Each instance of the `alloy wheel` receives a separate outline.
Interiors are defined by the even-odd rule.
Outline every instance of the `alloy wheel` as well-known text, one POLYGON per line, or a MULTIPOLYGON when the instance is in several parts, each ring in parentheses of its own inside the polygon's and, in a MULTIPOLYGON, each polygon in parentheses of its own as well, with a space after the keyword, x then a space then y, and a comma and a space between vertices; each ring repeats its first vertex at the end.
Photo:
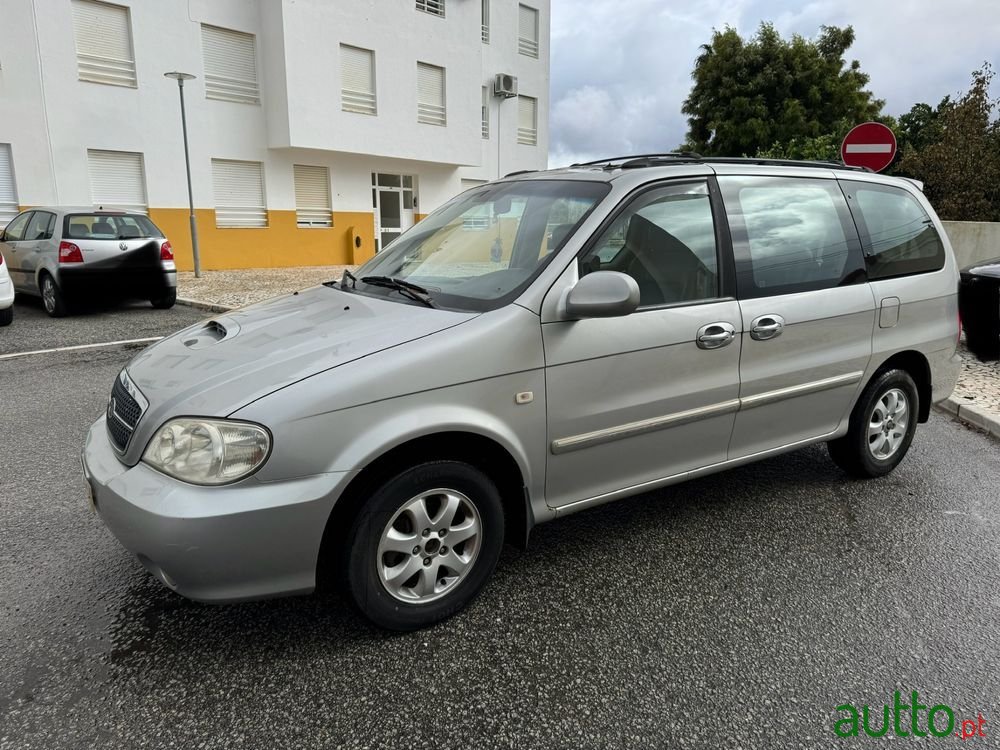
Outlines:
POLYGON ((47 313, 51 314, 56 310, 56 291, 54 282, 49 276, 45 276, 42 282, 42 294, 43 304, 47 313))
POLYGON ((456 588, 473 568, 481 545, 482 523, 478 510, 466 494, 451 489, 439 488, 423 492, 407 501, 395 514, 382 531, 377 550, 376 564, 379 578, 384 588, 395 599, 411 604, 424 604, 441 598, 456 588))
POLYGON ((891 388, 876 403, 870 416, 867 433, 869 450, 874 458, 883 461, 892 457, 898 450, 906 435, 909 421, 909 406, 906 394, 898 388, 891 388))

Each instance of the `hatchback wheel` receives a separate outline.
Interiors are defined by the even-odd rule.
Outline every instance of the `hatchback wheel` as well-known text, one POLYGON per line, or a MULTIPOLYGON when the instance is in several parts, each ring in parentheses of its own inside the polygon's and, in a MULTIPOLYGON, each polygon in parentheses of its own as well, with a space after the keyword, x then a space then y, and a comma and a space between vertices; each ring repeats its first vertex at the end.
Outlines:
POLYGON ((64 298, 60 290, 51 275, 44 273, 41 278, 41 292, 44 309, 49 316, 54 317, 64 317, 67 313, 67 306, 64 298))
POLYGON ((0 310, 0 327, 8 326, 12 323, 14 316, 14 311, 13 306, 8 307, 8 308, 0 310))
POLYGON ((172 290, 160 298, 150 300, 153 307, 157 309, 170 309, 175 305, 177 297, 176 290, 172 290))
POLYGON ((460 462, 444 461, 421 464, 404 472, 382 485, 357 517, 347 539, 346 571, 350 595, 361 611, 376 624, 387 629, 405 631, 423 627, 451 616, 474 598, 492 574, 500 554, 504 533, 504 515, 499 493, 494 483, 478 469, 460 462))
POLYGON ((919 408, 919 397, 913 378, 904 370, 892 369, 878 374, 863 392, 851 415, 848 432, 844 437, 827 443, 830 455, 843 470, 854 476, 865 478, 882 476, 889 473, 900 463, 907 452, 915 432, 919 408))

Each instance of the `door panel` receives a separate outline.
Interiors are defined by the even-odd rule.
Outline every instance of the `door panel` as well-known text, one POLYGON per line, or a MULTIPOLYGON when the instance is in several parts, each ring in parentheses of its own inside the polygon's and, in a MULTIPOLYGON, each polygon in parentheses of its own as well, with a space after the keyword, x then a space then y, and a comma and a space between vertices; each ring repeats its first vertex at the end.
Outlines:
MULTIPOLYGON (((549 448, 546 478, 546 501, 556 507, 591 499, 725 460, 738 405, 741 319, 738 301, 727 296, 719 249, 727 244, 716 231, 714 217, 721 209, 709 181, 700 179, 663 183, 642 191, 613 216, 567 272, 571 283, 584 274, 611 271, 631 275, 640 289, 639 309, 628 316, 603 319, 564 320, 541 325, 545 350, 549 448)), ((551 293, 562 294, 559 283, 551 293)))
POLYGON ((4 241, 2 245, 2 250, 13 285, 18 289, 23 289, 25 285, 25 275, 22 269, 22 263, 23 257, 21 249, 26 231, 33 212, 27 212, 19 215, 9 222, 4 231, 4 241))
POLYGON ((846 419, 871 356, 876 304, 866 280, 860 240, 837 180, 824 178, 744 176, 731 175, 718 177, 732 233, 743 334, 740 374, 741 409, 736 419, 728 456, 733 459, 831 434, 846 419))
POLYGON ((37 210, 32 216, 25 233, 25 240, 19 244, 19 254, 24 286, 33 292, 38 292, 38 286, 36 273, 41 261, 41 255, 49 245, 55 218, 53 214, 37 210))
POLYGON ((869 285, 859 284, 845 287, 787 295, 744 300, 740 302, 744 332, 740 368, 742 409, 737 417, 729 452, 730 458, 736 458, 833 432, 847 413, 871 355, 871 340, 875 317, 875 304, 869 285), (755 340, 751 335, 751 322, 759 316, 781 315, 785 322, 779 335, 763 340, 755 340))
POLYGON ((738 302, 729 300, 683 308, 639 311, 623 318, 581 320, 542 325, 545 351, 549 442, 546 493, 549 505, 558 506, 725 460, 738 402, 739 335, 727 346, 707 351, 696 346, 696 331, 708 324, 727 320, 740 330, 738 302))

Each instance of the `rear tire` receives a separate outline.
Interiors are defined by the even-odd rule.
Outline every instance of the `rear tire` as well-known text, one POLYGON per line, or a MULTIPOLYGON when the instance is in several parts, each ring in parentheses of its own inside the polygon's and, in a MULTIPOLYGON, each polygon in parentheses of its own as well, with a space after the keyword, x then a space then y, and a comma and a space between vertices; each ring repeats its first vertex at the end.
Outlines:
POLYGON ((170 309, 175 305, 177 297, 176 290, 172 290, 161 298, 149 300, 155 309, 170 309))
POLYGON ((68 312, 68 306, 61 291, 51 275, 47 273, 42 273, 40 280, 40 288, 42 296, 43 306, 46 312, 50 317, 57 318, 64 317, 68 312))
POLYGON ((850 417, 848 431, 845 436, 827 443, 830 456, 839 467, 852 476, 860 478, 876 478, 890 473, 905 457, 914 436, 919 412, 919 394, 912 378, 905 370, 889 369, 876 375, 862 393, 850 417))
POLYGON ((13 322, 14 314, 13 306, 7 308, 0 311, 0 327, 9 326, 13 322))
POLYGON ((427 462, 402 472, 377 489, 354 521, 340 558, 347 574, 348 591, 359 610, 376 625, 390 630, 409 631, 428 626, 458 612, 480 592, 495 568, 504 540, 504 514, 499 492, 490 478, 470 465, 455 461, 427 462))

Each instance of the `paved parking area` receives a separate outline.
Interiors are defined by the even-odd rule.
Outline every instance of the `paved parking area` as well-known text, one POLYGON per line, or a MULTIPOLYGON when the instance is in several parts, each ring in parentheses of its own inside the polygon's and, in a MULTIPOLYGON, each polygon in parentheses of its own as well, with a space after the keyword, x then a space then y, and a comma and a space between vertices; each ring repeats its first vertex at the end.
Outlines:
POLYGON ((178 305, 170 310, 155 310, 146 302, 137 302, 111 306, 94 306, 82 310, 70 317, 53 319, 44 312, 40 299, 20 294, 15 303, 15 317, 12 325, 0 329, 0 357, 7 354, 116 341, 149 338, 172 332, 206 317, 206 313, 178 305))
MULTIPOLYGON (((880 740, 845 741, 832 735, 837 704, 891 705, 893 691, 918 690, 923 704, 948 704, 958 719, 984 714, 988 739, 969 740, 970 747, 997 747, 993 722, 1000 697, 1000 456, 997 443, 937 414, 918 433, 911 453, 894 475, 872 482, 847 481, 817 447, 564 519, 536 530, 528 552, 506 551, 494 580, 469 610, 424 632, 393 636, 370 628, 335 594, 217 607, 186 602, 151 579, 86 509, 78 456, 85 429, 104 408, 111 380, 135 351, 108 347, 0 361, 0 748, 558 748, 830 748, 875 746, 880 740)), ((19 308, 15 328, 0 332, 4 347, 162 335, 201 316, 197 311, 120 309, 54 324, 19 308)), ((955 736, 936 741, 953 748, 955 736)))

